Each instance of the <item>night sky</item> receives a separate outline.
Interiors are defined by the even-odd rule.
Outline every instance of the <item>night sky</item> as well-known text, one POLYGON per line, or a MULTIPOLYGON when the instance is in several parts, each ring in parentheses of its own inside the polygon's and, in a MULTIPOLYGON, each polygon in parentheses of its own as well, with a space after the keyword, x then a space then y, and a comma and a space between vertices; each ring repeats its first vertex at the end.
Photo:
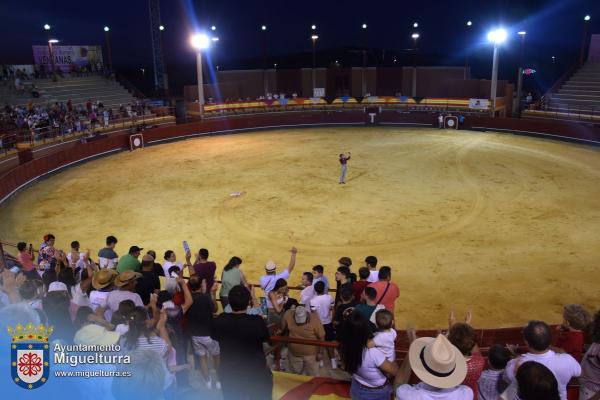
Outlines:
MULTIPOLYGON (((318 49, 340 49, 361 46, 361 23, 368 23, 367 35, 368 47, 400 51, 411 47, 412 22, 419 21, 419 52, 436 56, 437 65, 464 65, 464 52, 468 48, 474 64, 474 75, 483 78, 490 74, 487 64, 491 64, 491 49, 486 40, 487 30, 500 24, 509 30, 511 40, 502 48, 500 78, 510 78, 520 50, 517 31, 526 30, 525 63, 541 70, 552 68, 558 70, 571 65, 578 55, 582 34, 584 15, 591 14, 590 32, 600 34, 600 0, 526 0, 406 1, 306 0, 302 1, 240 0, 161 0, 161 7, 165 57, 168 70, 189 70, 189 79, 193 80, 194 55, 188 44, 189 33, 196 29, 217 25, 218 47, 210 51, 215 63, 228 68, 250 67, 248 59, 262 57, 261 24, 268 25, 268 51, 271 62, 288 54, 311 51, 310 24, 317 24, 318 49), (468 30, 466 20, 473 20, 473 26, 468 30), (557 65, 552 65, 551 56, 557 56, 557 65)), ((0 63, 32 63, 31 45, 44 43, 46 39, 42 26, 46 23, 52 25, 52 35, 66 44, 104 44, 103 25, 110 25, 114 64, 118 68, 150 67, 151 63, 150 32, 147 0, 112 0, 92 1, 70 0, 2 0, 0 6, 0 34, 4 38, 0 52, 0 63)))

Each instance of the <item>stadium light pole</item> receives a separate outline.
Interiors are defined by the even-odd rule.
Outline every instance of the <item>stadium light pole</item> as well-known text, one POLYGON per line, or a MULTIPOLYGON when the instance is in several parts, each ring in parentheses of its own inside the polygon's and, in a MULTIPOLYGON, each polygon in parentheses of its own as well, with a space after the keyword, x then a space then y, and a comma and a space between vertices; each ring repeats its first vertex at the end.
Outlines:
POLYGON ((53 44, 59 43, 60 42, 56 39, 49 39, 48 42, 49 52, 49 56, 51 60, 52 74, 52 79, 55 83, 57 81, 55 69, 55 63, 53 53, 53 44))
POLYGON ((55 72, 55 64, 53 54, 53 52, 50 34, 51 27, 49 24, 45 24, 44 23, 43 28, 46 33, 46 36, 48 44, 49 54, 51 69, 51 78, 53 82, 56 82, 57 80, 55 72))
POLYGON ((518 34, 521 38, 521 45, 519 62, 517 82, 517 87, 518 113, 520 114, 521 101, 522 91, 523 73, 524 65, 524 47, 525 41, 526 31, 519 31, 518 34))
MULTIPOLYGON (((469 68, 469 47, 467 44, 465 52, 465 65, 464 78, 465 80, 471 75, 467 72, 469 68)), ((470 33, 471 28, 473 24, 471 20, 468 20, 466 23, 468 33, 470 33)), ((466 42, 469 43, 469 41, 466 42)))
POLYGON ((204 117, 204 108, 203 110, 204 100, 203 80, 202 71, 202 51, 208 49, 210 45, 210 41, 209 37, 205 34, 196 34, 191 37, 191 45, 196 51, 197 76, 198 94, 198 100, 200 117, 201 121, 204 117))
POLYGON ((506 41, 507 33, 504 29, 500 28, 489 32, 487 36, 488 40, 494 44, 493 53, 493 63, 492 74, 491 89, 492 111, 492 118, 496 117, 495 116, 497 97, 496 98, 497 90, 498 71, 499 45, 506 41))
POLYGON ((316 79, 316 42, 319 37, 318 35, 314 34, 312 36, 311 34, 312 46, 312 97, 316 96, 315 95, 316 79))
POLYGON ((113 67, 112 62, 112 53, 110 41, 110 30, 108 26, 104 26, 105 38, 106 45, 107 51, 108 66, 110 71, 112 71, 113 67))
MULTIPOLYGON (((411 36, 413 40, 413 68, 412 91, 412 96, 415 97, 417 93, 416 94, 417 88, 417 54, 418 50, 417 41, 420 37, 419 33, 415 32, 411 36)), ((418 25, 417 23, 414 24, 418 25)))
POLYGON ((268 91, 268 85, 267 72, 266 74, 267 68, 267 26, 262 24, 261 28, 262 36, 263 58, 263 85, 265 98, 266 98, 268 91))
POLYGON ((591 16, 587 14, 584 18, 583 27, 582 39, 580 53, 580 66, 584 65, 585 49, 587 40, 587 34, 589 27, 589 21, 591 20, 591 16))
POLYGON ((366 90, 367 92, 366 83, 366 57, 367 37, 366 32, 367 28, 367 24, 363 23, 361 26, 362 30, 363 45, 362 56, 362 72, 361 76, 362 96, 365 97, 366 95, 366 90))

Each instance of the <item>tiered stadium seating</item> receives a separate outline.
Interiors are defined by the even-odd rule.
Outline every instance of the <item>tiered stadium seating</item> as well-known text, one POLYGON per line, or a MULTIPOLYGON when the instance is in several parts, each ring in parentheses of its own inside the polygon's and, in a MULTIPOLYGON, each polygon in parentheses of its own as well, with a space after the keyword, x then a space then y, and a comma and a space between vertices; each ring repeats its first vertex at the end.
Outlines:
POLYGON ((587 113, 600 112, 600 63, 587 63, 578 71, 555 93, 551 94, 548 103, 548 111, 575 110, 580 110, 587 113))
POLYGON ((99 76, 90 76, 86 77, 70 77, 58 78, 57 82, 54 82, 50 79, 41 79, 23 82, 28 89, 32 82, 40 93, 40 98, 33 98, 29 93, 21 94, 16 94, 6 86, 0 86, 0 104, 21 105, 25 105, 30 101, 34 104, 42 104, 58 102, 67 102, 70 98, 74 106, 85 103, 89 99, 102 102, 105 107, 116 108, 121 104, 128 104, 134 101, 134 97, 118 83, 113 80, 109 80, 99 76))

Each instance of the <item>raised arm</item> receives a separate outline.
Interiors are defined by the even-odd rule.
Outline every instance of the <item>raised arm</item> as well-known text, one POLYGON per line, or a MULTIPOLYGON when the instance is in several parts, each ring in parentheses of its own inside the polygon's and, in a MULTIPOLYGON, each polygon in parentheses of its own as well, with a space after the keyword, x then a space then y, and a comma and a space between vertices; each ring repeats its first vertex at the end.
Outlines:
POLYGON ((293 270, 295 266, 296 262, 296 258, 297 250, 294 246, 290 250, 291 255, 290 260, 290 261, 287 268, 290 274, 293 270))
POLYGON ((177 279, 177 283, 179 284, 182 289, 184 296, 184 302, 181 306, 182 308, 182 312, 185 314, 192 305, 193 301, 191 293, 186 281, 182 277, 178 277, 177 279))
POLYGON ((89 251, 88 249, 84 257, 84 261, 83 261, 86 268, 88 277, 80 282, 80 288, 82 292, 82 293, 86 293, 87 291, 91 285, 94 273, 94 269, 91 264, 89 260, 89 251))

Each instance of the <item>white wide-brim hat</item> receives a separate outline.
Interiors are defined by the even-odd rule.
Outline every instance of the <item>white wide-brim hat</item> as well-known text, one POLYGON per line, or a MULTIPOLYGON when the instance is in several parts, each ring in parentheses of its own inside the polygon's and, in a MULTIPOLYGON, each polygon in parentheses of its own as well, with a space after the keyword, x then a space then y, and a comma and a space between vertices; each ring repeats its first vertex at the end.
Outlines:
POLYGON ((454 387, 462 383, 466 377, 467 371, 466 361, 464 357, 461 353, 445 336, 440 334, 435 338, 417 338, 411 345, 408 353, 410 364, 412 369, 419 379, 427 384, 437 388, 445 389, 454 387))

